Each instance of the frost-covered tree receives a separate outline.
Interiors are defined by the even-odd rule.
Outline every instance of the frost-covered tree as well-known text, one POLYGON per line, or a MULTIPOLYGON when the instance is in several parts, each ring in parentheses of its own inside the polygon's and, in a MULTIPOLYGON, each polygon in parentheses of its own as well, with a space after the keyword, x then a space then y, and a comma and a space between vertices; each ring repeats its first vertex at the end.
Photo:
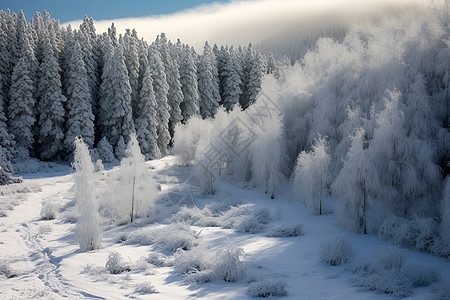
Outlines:
POLYGON ((2 91, 2 75, 0 72, 0 146, 2 147, 7 160, 9 161, 11 158, 12 152, 15 144, 14 140, 14 136, 12 136, 9 132, 7 127, 7 123, 8 119, 6 118, 4 110, 6 109, 5 100, 6 100, 4 95, 2 91))
POLYGON ((215 56, 211 48, 206 41, 203 54, 200 58, 197 77, 198 81, 198 90, 200 98, 199 101, 200 115, 201 113, 202 118, 207 118, 215 116, 219 108, 220 98, 217 74, 217 69, 215 65, 216 61, 215 56))
POLYGON ((332 160, 330 155, 327 153, 328 149, 328 144, 325 137, 319 136, 314 142, 314 143, 310 152, 303 151, 299 154, 296 167, 294 173, 294 186, 297 197, 309 208, 312 213, 321 215, 323 211, 322 201, 328 194, 328 186, 331 182, 331 178, 329 168, 332 160))
POLYGON ((79 211, 80 215, 75 227, 75 233, 76 239, 82 251, 88 251, 102 248, 102 231, 100 227, 100 217, 98 213, 98 206, 92 194, 94 187, 93 177, 94 167, 90 157, 88 148, 86 144, 84 144, 83 140, 77 137, 75 140, 75 149, 73 166, 76 170, 74 182, 75 195, 76 205, 79 211))
POLYGON ((272 199, 273 199, 284 179, 283 168, 285 164, 285 150, 283 142, 283 125, 280 118, 273 116, 274 117, 264 119, 261 124, 262 128, 254 128, 258 132, 254 139, 250 144, 249 148, 251 159, 251 171, 254 183, 264 189, 266 193, 270 194, 272 199))
POLYGON ((39 91, 39 101, 37 106, 39 131, 38 138, 38 143, 39 155, 41 159, 46 160, 52 159, 59 154, 64 148, 64 129, 65 111, 63 106, 66 101, 66 97, 62 93, 62 88, 60 76, 61 70, 49 39, 48 38, 44 49, 42 62, 40 68, 40 73, 38 89, 39 91))
POLYGON ((337 212, 339 224, 351 231, 367 234, 367 215, 370 207, 369 182, 378 180, 370 175, 369 170, 371 167, 367 149, 365 149, 365 131, 361 128, 357 128, 352 135, 352 142, 349 150, 345 158, 344 164, 338 176, 332 184, 332 189, 334 193, 338 198, 338 203, 337 212))
POLYGON ((121 161, 121 180, 120 189, 124 191, 122 199, 129 199, 129 201, 124 201, 129 204, 128 206, 128 214, 130 222, 132 223, 136 217, 153 217, 154 211, 154 203, 156 196, 155 184, 149 173, 145 160, 144 155, 141 154, 139 145, 135 134, 131 134, 125 153, 125 157, 121 161))
POLYGON ((120 136, 126 141, 130 134, 135 131, 132 115, 131 100, 131 87, 129 82, 127 70, 124 59, 122 46, 115 48, 113 56, 109 59, 104 68, 102 76, 103 81, 100 87, 102 98, 100 102, 99 112, 101 129, 103 134, 112 145, 117 145, 120 136))
POLYGON ((185 46, 181 54, 180 69, 180 80, 182 88, 183 96, 184 100, 181 104, 181 109, 183 117, 183 122, 187 122, 189 118, 195 115, 198 115, 200 111, 199 108, 199 98, 197 76, 197 71, 192 54, 188 46, 185 46))
POLYGON ((88 147, 92 147, 94 144, 94 116, 92 112, 90 90, 87 82, 88 80, 86 69, 84 68, 83 55, 81 48, 78 41, 76 41, 73 50, 68 67, 68 74, 66 90, 67 90, 67 103, 66 108, 67 112, 66 129, 66 134, 64 143, 67 152, 70 153, 74 150, 74 141, 76 137, 82 137, 84 142, 88 147))
POLYGON ((110 162, 114 161, 115 157, 114 156, 113 148, 109 142, 108 141, 106 137, 103 137, 97 145, 97 149, 100 159, 104 162, 110 162))
POLYGON ((33 126, 36 120, 34 107, 36 101, 34 97, 35 89, 33 78, 33 73, 31 63, 34 59, 33 51, 26 38, 22 52, 22 56, 14 68, 11 79, 10 100, 8 107, 8 122, 10 133, 14 135, 17 149, 19 150, 19 156, 24 158, 28 157, 29 153, 33 148, 34 139, 33 134, 33 126))
POLYGON ((170 107, 167 100, 167 96, 169 87, 167 83, 165 71, 160 54, 154 45, 149 47, 149 63, 153 81, 153 87, 157 103, 156 112, 157 110, 156 121, 158 140, 157 139, 158 145, 161 155, 165 155, 167 152, 167 147, 170 141, 169 125, 170 113, 169 114, 170 107))
POLYGON ((261 83, 263 74, 262 67, 262 58, 258 50, 254 53, 252 57, 251 55, 251 60, 247 62, 248 66, 248 80, 246 84, 246 88, 244 94, 243 92, 244 98, 240 103, 241 107, 244 111, 246 109, 255 102, 258 95, 261 90, 261 83))

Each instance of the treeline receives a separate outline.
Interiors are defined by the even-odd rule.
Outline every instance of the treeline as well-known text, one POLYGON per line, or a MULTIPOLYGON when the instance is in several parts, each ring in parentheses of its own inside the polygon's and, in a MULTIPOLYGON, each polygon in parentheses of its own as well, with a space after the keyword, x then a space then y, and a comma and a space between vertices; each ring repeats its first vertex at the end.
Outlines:
POLYGON ((267 75, 263 80, 262 92, 254 105, 244 112, 218 113, 214 120, 193 119, 186 125, 180 125, 176 133, 174 150, 180 157, 182 163, 198 165, 200 186, 207 192, 214 192, 214 183, 217 178, 225 178, 247 186, 254 186, 274 197, 284 190, 283 182, 292 181, 292 199, 301 202, 314 214, 320 215, 335 212, 339 225, 355 233, 378 233, 393 243, 450 257, 450 64, 449 19, 448 10, 440 6, 421 13, 409 13, 399 16, 388 16, 376 21, 356 23, 341 41, 328 38, 319 39, 315 49, 308 51, 301 61, 290 67, 281 69, 279 80, 267 75), (216 131, 227 132, 232 130, 233 140, 217 135, 216 131))
POLYGON ((184 123, 197 114, 203 118, 213 117, 222 105, 228 112, 236 108, 245 109, 254 102, 260 90, 262 75, 266 72, 276 72, 276 63, 272 56, 268 60, 250 46, 240 48, 211 46, 206 42, 202 54, 197 54, 193 48, 179 41, 172 43, 163 32, 151 45, 139 38, 136 31, 128 30, 122 35, 117 33, 113 23, 106 33, 97 34, 93 19, 85 17, 77 30, 63 27, 46 12, 41 15, 38 11, 29 23, 21 10, 17 15, 9 11, 0 11, 0 149, 4 166, 9 160, 23 160, 33 156, 42 160, 67 159, 72 155, 75 137, 82 137, 90 149, 97 148, 101 159, 107 161, 112 159, 111 152, 121 158, 130 133, 135 132, 144 155, 148 158, 157 158, 167 153, 167 147, 171 145, 175 127, 180 121, 184 123))

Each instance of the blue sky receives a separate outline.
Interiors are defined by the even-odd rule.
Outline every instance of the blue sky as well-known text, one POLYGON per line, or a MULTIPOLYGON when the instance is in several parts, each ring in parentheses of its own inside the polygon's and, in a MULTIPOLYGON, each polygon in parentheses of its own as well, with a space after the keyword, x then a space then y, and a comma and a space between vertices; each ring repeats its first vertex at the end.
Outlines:
POLYGON ((134 0, 130 1, 106 0, 0 0, 0 10, 9 9, 14 12, 19 12, 21 8, 28 20, 33 16, 36 11, 47 10, 53 18, 59 19, 61 23, 82 18, 85 14, 97 20, 122 18, 129 17, 138 17, 165 14, 170 14, 182 10, 195 7, 204 4, 218 2, 222 3, 231 2, 230 0, 153 0, 134 0))

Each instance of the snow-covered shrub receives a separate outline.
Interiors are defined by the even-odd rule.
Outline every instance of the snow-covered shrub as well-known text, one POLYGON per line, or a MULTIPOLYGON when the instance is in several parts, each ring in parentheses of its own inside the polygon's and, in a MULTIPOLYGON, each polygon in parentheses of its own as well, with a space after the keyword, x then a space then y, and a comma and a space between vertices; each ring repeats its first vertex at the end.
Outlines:
POLYGON ((188 251, 178 250, 174 255, 174 267, 176 271, 185 274, 195 273, 201 271, 206 270, 211 268, 213 264, 213 256, 209 249, 202 245, 200 245, 188 251))
POLYGON ((436 270, 431 267, 421 264, 410 264, 404 266, 401 271, 405 276, 411 280, 413 287, 424 287, 429 286, 433 283, 438 281, 440 278, 440 274, 436 270))
POLYGON ((215 263, 212 269, 212 272, 215 278, 216 278, 230 282, 236 281, 244 277, 246 273, 246 270, 241 259, 244 255, 243 249, 238 247, 230 241, 228 241, 224 248, 217 251, 215 259, 214 258, 215 263))
POLYGON ((17 277, 21 273, 16 270, 12 268, 11 267, 9 263, 5 260, 0 260, 0 279, 1 277, 10 278, 17 277))
POLYGON ((354 284, 365 289, 382 293, 391 294, 397 297, 404 297, 410 295, 414 287, 428 286, 439 279, 439 275, 435 270, 416 264, 409 265, 405 264, 406 260, 406 251, 394 246, 385 246, 380 248, 373 258, 355 265, 354 271, 357 275, 353 279, 354 284))
POLYGON ((189 225, 182 223, 173 223, 164 227, 155 229, 153 232, 154 236, 153 240, 157 244, 163 248, 172 251, 170 252, 175 252, 179 249, 185 250, 189 250, 198 244, 198 237, 199 233, 191 229, 189 225))
POLYGON ((109 255, 105 265, 106 269, 112 274, 120 274, 124 272, 129 272, 131 269, 129 265, 124 261, 123 257, 120 253, 116 252, 111 252, 109 255))
POLYGON ((343 235, 337 235, 332 238, 324 243, 321 247, 320 252, 320 261, 329 264, 333 266, 336 266, 348 263, 352 261, 355 255, 351 242, 343 235))
POLYGON ((303 226, 302 224, 299 224, 295 225, 277 225, 274 227, 268 230, 265 234, 266 237, 286 237, 301 236, 304 234, 303 230, 303 226))
POLYGON ((95 172, 103 172, 105 170, 104 167, 104 166, 101 159, 97 159, 95 163, 95 172))
POLYGON ((58 207, 55 202, 54 199, 47 199, 42 202, 42 206, 40 214, 42 220, 51 220, 56 219, 58 211, 58 207))
POLYGON ((241 259, 244 257, 244 250, 235 246, 231 241, 227 241, 223 248, 216 251, 215 255, 211 259, 212 266, 209 268, 195 272, 188 273, 188 281, 196 283, 202 283, 217 280, 224 280, 230 282, 236 281, 241 279, 246 275, 246 270, 241 259))
POLYGON ((171 224, 152 229, 144 229, 136 233, 132 233, 127 239, 127 243, 137 243, 143 245, 148 245, 155 244, 163 249, 175 252, 179 249, 185 250, 189 250, 198 244, 198 239, 199 233, 191 229, 189 225, 184 223, 171 223, 171 224))
POLYGON ((198 117, 192 117, 187 124, 183 124, 179 123, 175 129, 173 152, 179 157, 180 165, 187 166, 192 164, 196 157, 196 153, 199 142, 202 137, 205 138, 209 131, 211 126, 207 126, 212 123, 208 120, 203 120, 198 117))
POLYGON ((255 234, 264 231, 264 225, 259 222, 258 218, 252 215, 243 215, 243 216, 235 218, 233 225, 233 227, 237 232, 241 232, 255 234))
POLYGON ((76 238, 82 251, 88 251, 101 248, 102 232, 100 225, 98 210, 98 206, 92 194, 94 187, 93 177, 94 169, 87 147, 81 139, 75 137, 75 150, 73 166, 75 167, 76 171, 74 183, 76 204, 80 213, 75 229, 76 238))
POLYGON ((226 198, 222 200, 217 202, 213 202, 206 205, 206 209, 207 208, 215 214, 221 213, 230 210, 231 207, 236 207, 244 203, 241 200, 237 198, 226 198))
POLYGON ((148 262, 156 267, 160 267, 167 266, 167 262, 168 258, 164 254, 157 252, 150 252, 147 257, 147 260, 148 262))
POLYGON ((279 297, 288 295, 286 288, 286 282, 282 280, 276 280, 262 279, 250 283, 248 290, 249 295, 253 297, 260 297, 264 298, 271 297, 279 297))
POLYGON ((439 233, 438 230, 438 224, 431 218, 419 218, 415 216, 410 220, 400 217, 394 216, 386 219, 381 226, 378 233, 380 237, 391 242, 393 245, 409 247, 421 251, 429 252, 434 250, 434 245, 438 238, 439 233))
POLYGON ((144 273, 148 275, 154 274, 153 270, 154 266, 148 262, 148 259, 144 257, 141 257, 141 258, 130 266, 130 270, 131 269, 134 271, 146 272, 144 273))
POLYGON ((143 282, 137 285, 135 289, 135 293, 144 295, 146 294, 150 294, 159 293, 156 289, 150 282, 146 281, 147 282, 143 282))
POLYGON ((201 221, 207 217, 212 217, 212 213, 208 208, 200 209, 196 207, 189 208, 185 206, 184 206, 180 209, 181 210, 171 217, 171 221, 174 222, 183 222, 188 223, 192 225, 199 223, 203 223, 201 221))

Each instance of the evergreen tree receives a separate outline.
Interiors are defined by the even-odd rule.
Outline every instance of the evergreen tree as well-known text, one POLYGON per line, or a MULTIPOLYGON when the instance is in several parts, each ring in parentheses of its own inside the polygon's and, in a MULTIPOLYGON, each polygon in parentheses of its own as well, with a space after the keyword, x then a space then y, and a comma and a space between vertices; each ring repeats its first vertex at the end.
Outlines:
POLYGON ((92 113, 90 90, 88 84, 88 77, 85 67, 84 69, 83 53, 78 41, 75 41, 73 52, 68 66, 67 91, 67 104, 66 108, 67 112, 66 129, 66 134, 64 143, 67 153, 71 153, 74 148, 74 141, 76 137, 82 137, 84 142, 88 147, 92 147, 94 143, 94 117, 92 113))
POLYGON ((133 114, 133 119, 136 119, 136 116, 139 98, 139 74, 140 68, 139 64, 138 41, 131 33, 128 29, 125 38, 125 62, 127 67, 129 80, 131 89, 131 103, 133 114))
POLYGON ((149 47, 149 63, 151 71, 153 81, 153 85, 155 96, 157 100, 157 109, 156 121, 157 127, 158 145, 161 155, 166 155, 167 151, 167 147, 170 141, 169 124, 170 115, 169 112, 170 108, 167 101, 167 96, 169 87, 168 86, 166 79, 165 69, 161 60, 161 57, 158 51, 154 45, 149 47))
POLYGON ((114 151, 115 156, 120 160, 125 156, 125 151, 126 147, 123 136, 120 136, 114 151))
POLYGON ((36 120, 34 107, 36 101, 34 97, 35 89, 33 81, 32 68, 31 64, 34 58, 34 55, 30 46, 26 38, 23 51, 22 52, 22 56, 17 64, 14 68, 11 80, 12 84, 10 90, 10 102, 8 108, 8 122, 10 133, 14 135, 17 148, 19 151, 19 156, 25 158, 29 156, 29 151, 33 149, 34 138, 33 137, 33 127, 36 120))
POLYGON ((109 142, 108 141, 106 137, 103 137, 97 145, 97 149, 100 159, 104 162, 110 162, 114 161, 115 157, 114 158, 113 148, 109 142))
POLYGON ((221 76, 223 77, 223 92, 222 96, 223 104, 227 111, 232 111, 236 103, 239 103, 239 100, 242 93, 241 87, 241 80, 238 73, 239 69, 238 60, 232 49, 231 48, 230 52, 225 52, 226 62, 221 72, 221 76))
POLYGON ((157 113, 156 109, 157 105, 153 88, 153 80, 151 76, 150 66, 147 64, 146 70, 142 79, 142 87, 139 94, 140 98, 136 108, 137 110, 135 122, 137 139, 141 148, 141 152, 145 155, 147 159, 151 158, 152 159, 159 158, 160 154, 157 142, 157 113))
POLYGON ((114 49, 114 54, 105 65, 102 77, 103 81, 100 88, 102 97, 99 109, 100 122, 103 134, 112 145, 116 145, 121 136, 125 141, 131 133, 135 131, 132 117, 131 98, 131 87, 129 83, 128 76, 123 54, 122 45, 114 49))
POLYGON ((200 99, 199 101, 200 113, 203 119, 204 118, 214 117, 217 112, 219 107, 220 97, 218 88, 217 73, 217 69, 215 66, 215 57, 213 51, 206 41, 204 48, 203 56, 200 57, 200 61, 198 71, 198 87, 200 99))
POLYGON ((169 111, 170 116, 169 123, 169 132, 172 140, 173 139, 175 126, 182 121, 183 117, 181 108, 184 98, 182 90, 180 70, 181 70, 181 66, 179 64, 179 53, 178 44, 175 48, 176 50, 173 56, 170 55, 170 51, 165 33, 161 33, 157 41, 157 48, 161 56, 161 59, 163 63, 167 82, 169 89, 168 88, 167 100, 170 108, 169 111))
POLYGON ((240 102, 241 107, 244 111, 246 109, 255 102, 258 95, 261 90, 261 84, 263 72, 262 71, 262 57, 257 50, 252 57, 251 63, 248 68, 248 79, 245 92, 243 102, 240 102))
POLYGON ((190 50, 187 45, 183 50, 181 55, 180 68, 180 79, 184 100, 181 105, 183 120, 186 123, 189 119, 191 117, 199 114, 199 98, 197 76, 197 70, 190 50))
POLYGON ((67 101, 62 92, 60 76, 61 69, 59 67, 57 59, 53 52, 52 46, 49 39, 47 39, 46 47, 43 53, 43 60, 40 67, 39 90, 40 99, 37 107, 38 113, 39 135, 38 133, 39 154, 40 158, 44 160, 52 159, 62 151, 64 147, 64 121, 65 113, 63 103, 67 101))

